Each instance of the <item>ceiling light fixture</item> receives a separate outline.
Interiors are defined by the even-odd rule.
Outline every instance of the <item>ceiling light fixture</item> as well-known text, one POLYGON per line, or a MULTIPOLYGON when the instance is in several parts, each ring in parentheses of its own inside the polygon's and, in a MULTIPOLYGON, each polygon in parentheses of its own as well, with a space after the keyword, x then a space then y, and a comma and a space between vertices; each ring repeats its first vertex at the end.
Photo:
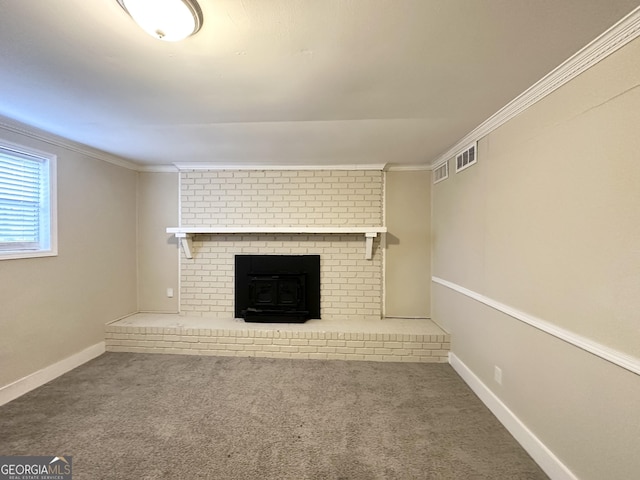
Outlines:
POLYGON ((179 41, 199 31, 203 22, 202 11, 195 0, 117 0, 121 6, 143 30, 153 37, 166 41, 179 41))

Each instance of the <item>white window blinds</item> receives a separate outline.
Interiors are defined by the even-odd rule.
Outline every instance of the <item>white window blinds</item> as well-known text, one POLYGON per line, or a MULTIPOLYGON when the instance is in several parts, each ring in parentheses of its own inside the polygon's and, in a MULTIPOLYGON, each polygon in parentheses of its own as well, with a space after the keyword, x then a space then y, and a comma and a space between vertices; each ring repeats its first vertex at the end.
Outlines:
POLYGON ((50 235, 50 197, 49 160, 27 153, 0 147, 0 251, 29 251, 48 250, 51 244, 50 235))

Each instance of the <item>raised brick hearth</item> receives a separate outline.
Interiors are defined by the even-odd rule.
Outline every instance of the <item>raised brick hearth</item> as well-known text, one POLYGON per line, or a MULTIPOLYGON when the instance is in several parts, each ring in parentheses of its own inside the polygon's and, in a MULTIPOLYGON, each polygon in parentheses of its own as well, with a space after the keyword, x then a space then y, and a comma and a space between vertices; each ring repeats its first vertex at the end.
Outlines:
POLYGON ((222 320, 211 318, 161 314, 137 314, 106 326, 106 351, 253 357, 327 359, 399 362, 446 363, 450 344, 450 336, 429 320, 392 319, 344 323, 319 320, 311 320, 304 324, 251 324, 232 319, 222 320))

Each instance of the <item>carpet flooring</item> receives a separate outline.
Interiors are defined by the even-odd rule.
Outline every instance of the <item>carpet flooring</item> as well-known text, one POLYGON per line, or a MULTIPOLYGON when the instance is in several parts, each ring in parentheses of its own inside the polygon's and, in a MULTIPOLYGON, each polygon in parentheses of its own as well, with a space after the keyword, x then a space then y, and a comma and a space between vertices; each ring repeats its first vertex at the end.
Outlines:
POLYGON ((72 455, 74 480, 121 479, 367 479, 544 479, 548 478, 447 364, 385 363, 113 353, 107 353, 0 408, 0 455, 72 455))

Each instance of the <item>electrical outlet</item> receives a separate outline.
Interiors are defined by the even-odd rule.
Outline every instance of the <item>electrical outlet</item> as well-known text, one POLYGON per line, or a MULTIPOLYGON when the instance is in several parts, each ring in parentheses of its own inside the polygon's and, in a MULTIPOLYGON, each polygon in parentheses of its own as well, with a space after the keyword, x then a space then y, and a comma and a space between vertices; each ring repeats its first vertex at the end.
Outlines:
POLYGON ((166 293, 166 294, 168 298, 173 298, 174 294, 174 292, 173 288, 167 288, 166 293))
POLYGON ((494 366, 494 380, 500 385, 502 385, 502 370, 498 366, 494 366))

